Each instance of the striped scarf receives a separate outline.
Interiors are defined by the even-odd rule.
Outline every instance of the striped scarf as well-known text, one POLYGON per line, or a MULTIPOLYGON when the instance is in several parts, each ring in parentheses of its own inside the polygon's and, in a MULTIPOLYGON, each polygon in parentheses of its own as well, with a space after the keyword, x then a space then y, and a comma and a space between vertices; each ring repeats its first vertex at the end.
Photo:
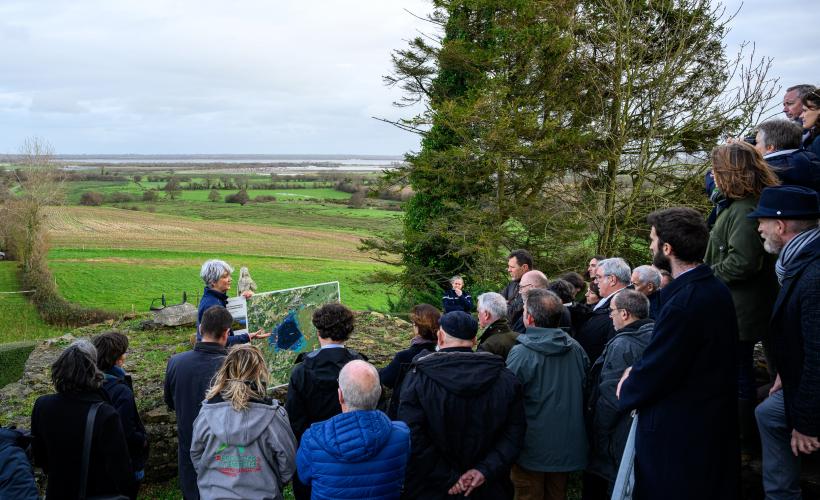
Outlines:
POLYGON ((775 269, 779 283, 782 284, 787 268, 793 261, 796 256, 802 251, 804 247, 810 244, 820 236, 820 227, 809 229, 800 233, 787 243, 783 248, 776 262, 775 269))

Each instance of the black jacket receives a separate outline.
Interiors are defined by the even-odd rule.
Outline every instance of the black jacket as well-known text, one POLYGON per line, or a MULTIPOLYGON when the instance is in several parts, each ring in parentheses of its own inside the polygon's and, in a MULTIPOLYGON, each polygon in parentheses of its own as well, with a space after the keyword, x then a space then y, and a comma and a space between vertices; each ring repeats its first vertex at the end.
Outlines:
POLYGON ((133 392, 131 379, 121 368, 114 367, 105 373, 103 388, 119 414, 128 445, 132 466, 135 471, 143 470, 148 457, 148 440, 145 428, 138 413, 133 392))
POLYGON ((599 307, 591 312, 583 327, 575 339, 581 344, 590 360, 593 365, 603 351, 605 344, 615 335, 615 330, 610 315, 609 301, 615 295, 611 295, 606 299, 601 299, 599 307))
MULTIPOLYGON (((107 400, 101 390, 99 393, 64 394, 52 394, 39 397, 34 404, 31 419, 34 461, 48 476, 46 495, 49 500, 78 498, 86 420, 89 408, 95 403, 107 400)), ((95 419, 93 431, 86 492, 88 496, 121 494, 126 496, 133 486, 133 475, 125 435, 116 409, 106 402, 99 407, 95 419)))
POLYGON ((403 498, 412 499, 440 499, 463 498, 459 495, 450 496, 447 492, 468 469, 478 469, 487 480, 467 498, 492 500, 509 499, 514 495, 509 471, 521 451, 526 428, 522 386, 500 357, 489 353, 474 353, 468 348, 445 348, 438 352, 419 356, 414 361, 403 385, 399 410, 399 419, 407 423, 411 431, 411 456, 408 465, 403 498))
POLYGON ((817 437, 820 433, 820 238, 811 243, 798 254, 786 270, 781 289, 776 301, 771 322, 774 342, 774 355, 783 386, 787 420, 791 427, 806 435, 817 437))
POLYGON ((287 411, 291 427, 297 440, 301 441, 302 434, 309 428, 312 423, 323 421, 341 413, 337 390, 339 372, 347 362, 358 359, 365 359, 362 355, 350 349, 344 348, 325 348, 307 353, 303 353, 298 356, 290 378, 285 408, 287 411))
POLYGON ((424 341, 426 342, 412 344, 410 348, 397 353, 389 364, 383 368, 379 369, 380 383, 385 386, 392 389, 392 392, 387 413, 391 420, 395 420, 397 416, 400 399, 401 387, 406 374, 409 369, 414 358, 419 354, 423 352, 433 352, 435 349, 435 342, 431 341, 424 341))
POLYGON ((186 499, 199 498, 196 475, 190 456, 194 420, 198 415, 201 404, 210 385, 211 380, 221 365, 227 353, 226 348, 220 344, 208 342, 198 342, 193 350, 174 355, 169 359, 164 382, 164 399, 169 409, 176 412, 178 440, 178 457, 180 489, 186 499))
POLYGON ((765 160, 776 174, 784 185, 798 185, 810 188, 816 191, 820 191, 820 159, 812 152, 802 149, 797 150, 779 151, 766 156, 765 160))
POLYGON ((514 331, 521 333, 525 331, 522 318, 523 310, 523 300, 519 293, 519 289, 520 281, 510 281, 508 284, 500 293, 507 301, 508 312, 507 317, 508 323, 514 331))
POLYGON ((445 313, 453 311, 461 311, 469 313, 473 310, 473 301, 471 296, 466 290, 462 290, 462 295, 458 296, 453 288, 444 292, 442 299, 442 304, 443 312, 445 313))
POLYGON ((705 263, 682 274, 661 291, 662 308, 656 320, 652 337, 640 360, 633 364, 630 376, 623 382, 618 403, 620 411, 639 410, 635 444, 635 498, 662 498, 666 500, 714 499, 727 500, 738 498, 740 464, 737 422, 737 317, 730 292, 705 263))

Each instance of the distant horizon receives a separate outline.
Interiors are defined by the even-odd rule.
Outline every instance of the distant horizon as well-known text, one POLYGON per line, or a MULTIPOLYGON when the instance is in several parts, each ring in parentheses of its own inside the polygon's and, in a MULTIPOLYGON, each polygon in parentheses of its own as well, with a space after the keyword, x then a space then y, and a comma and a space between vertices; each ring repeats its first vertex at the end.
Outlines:
MULTIPOLYGON (((76 153, 67 154, 55 153, 51 156, 55 159, 66 159, 70 160, 83 159, 123 159, 144 158, 148 159, 155 158, 188 158, 192 159, 203 158, 259 158, 282 159, 335 159, 344 160, 361 159, 368 160, 391 159, 404 159, 404 154, 368 154, 346 153, 329 154, 323 153, 197 153, 76 153)), ((16 158, 26 156, 19 153, 2 153, 3 157, 16 158)))

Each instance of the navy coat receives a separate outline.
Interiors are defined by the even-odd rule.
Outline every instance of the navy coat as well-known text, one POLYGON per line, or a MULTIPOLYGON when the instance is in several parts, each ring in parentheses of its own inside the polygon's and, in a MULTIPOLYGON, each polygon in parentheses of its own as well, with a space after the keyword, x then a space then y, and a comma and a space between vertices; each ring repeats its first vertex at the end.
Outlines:
POLYGON ((211 381, 221 365, 227 353, 226 348, 220 344, 208 342, 200 342, 195 345, 194 350, 181 353, 171 357, 167 365, 164 383, 164 399, 169 409, 176 412, 178 440, 178 457, 180 489, 187 500, 199 498, 196 475, 190 456, 194 420, 198 416, 201 405, 211 381))
POLYGON ((414 358, 423 351, 430 352, 435 351, 436 343, 433 341, 423 341, 411 345, 408 349, 398 352, 390 363, 379 370, 380 383, 384 386, 392 389, 391 397, 389 403, 387 414, 389 418, 393 419, 397 418, 402 383, 407 373, 414 358))
POLYGON ((591 312, 583 327, 579 332, 576 339, 583 348, 592 364, 601 356, 607 342, 613 338, 615 334, 615 329, 610 316, 610 312, 609 301, 614 297, 614 293, 607 298, 602 298, 599 307, 591 312))
POLYGON ((404 422, 393 422, 383 413, 377 410, 365 411, 354 411, 337 415, 326 421, 314 424, 302 435, 302 441, 297 453, 297 465, 300 480, 312 486, 312 500, 360 499, 397 500, 400 496, 410 449, 410 430, 404 422))
POLYGON ((469 293, 464 289, 461 296, 457 295, 454 289, 445 290, 442 300, 442 305, 444 313, 455 311, 463 311, 469 313, 473 310, 473 301, 469 293))
POLYGON ((734 306, 728 288, 715 277, 711 269, 704 264, 682 274, 661 291, 663 307, 658 316, 651 341, 621 388, 619 406, 622 411, 638 409, 639 415, 636 438, 636 482, 635 499, 712 499, 729 500, 738 498, 739 472, 739 455, 736 400, 737 396, 736 349, 738 330, 734 306))
POLYGON ((137 410, 130 377, 119 366, 114 366, 106 372, 103 387, 111 402, 119 414, 128 446, 133 469, 135 472, 144 470, 148 455, 148 441, 146 431, 137 410))
POLYGON ((32 467, 21 444, 22 438, 22 433, 14 429, 0 428, 0 498, 5 499, 28 500, 39 500, 39 494, 35 482, 32 467))
POLYGON ((766 156, 765 160, 776 174, 784 185, 798 185, 810 188, 816 191, 820 191, 820 160, 813 152, 802 149, 795 150, 779 151, 766 156))
MULTIPOLYGON (((227 294, 220 292, 209 287, 205 287, 199 303, 197 316, 196 329, 196 341, 201 343, 202 339, 199 329, 202 317, 205 311, 209 308, 215 305, 227 306, 228 298, 227 294)), ((243 334, 235 335, 231 329, 227 343, 227 347, 238 344, 251 342, 248 334, 243 334)))
POLYGON ((808 436, 820 436, 820 297, 820 239, 817 239, 802 250, 787 268, 772 316, 772 326, 776 364, 782 381, 787 419, 791 427, 808 436))

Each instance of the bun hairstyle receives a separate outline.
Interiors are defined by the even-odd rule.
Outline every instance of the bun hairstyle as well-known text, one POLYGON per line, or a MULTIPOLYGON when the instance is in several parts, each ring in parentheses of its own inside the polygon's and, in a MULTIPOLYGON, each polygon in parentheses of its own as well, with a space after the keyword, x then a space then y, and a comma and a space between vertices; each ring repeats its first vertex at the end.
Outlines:
POLYGON ((230 402, 234 410, 241 411, 246 410, 251 399, 262 400, 266 398, 266 390, 270 375, 264 357, 258 348, 250 344, 241 344, 231 348, 222 365, 214 377, 212 384, 205 397, 210 400, 220 394, 225 401, 230 402))

